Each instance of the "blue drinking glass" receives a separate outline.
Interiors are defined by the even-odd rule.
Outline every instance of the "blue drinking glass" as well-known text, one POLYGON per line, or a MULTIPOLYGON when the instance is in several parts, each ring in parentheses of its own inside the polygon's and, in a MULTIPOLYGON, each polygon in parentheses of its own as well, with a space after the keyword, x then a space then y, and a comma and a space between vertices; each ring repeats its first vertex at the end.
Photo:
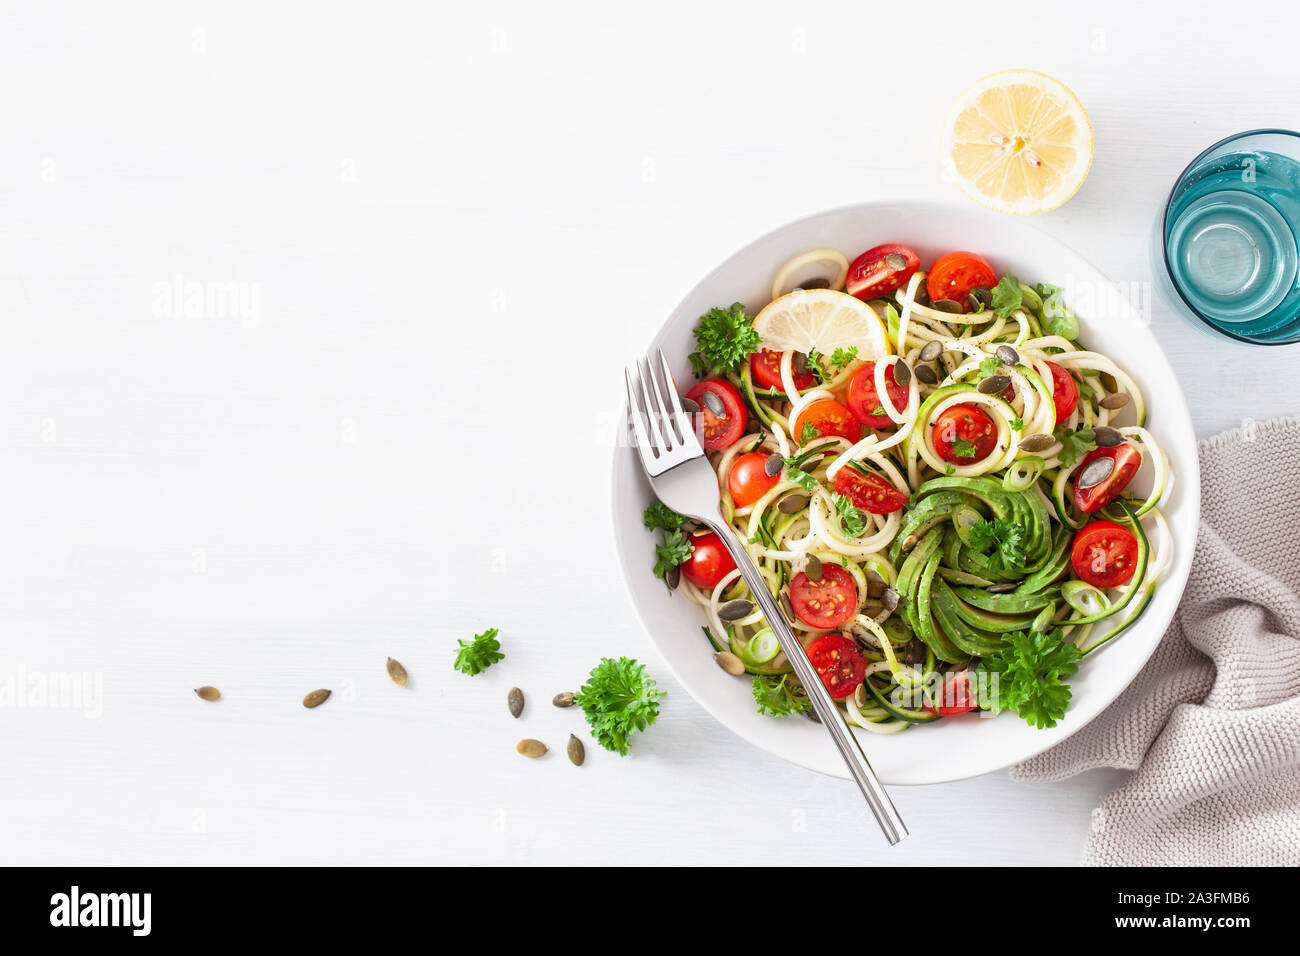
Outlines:
POLYGON ((1175 291, 1193 315, 1216 330, 1237 340, 1262 344, 1284 344, 1300 341, 1300 255, 1297 251, 1300 228, 1300 132, 1266 129, 1241 133, 1218 142, 1197 156, 1178 178, 1165 209, 1162 226, 1164 266, 1175 291))

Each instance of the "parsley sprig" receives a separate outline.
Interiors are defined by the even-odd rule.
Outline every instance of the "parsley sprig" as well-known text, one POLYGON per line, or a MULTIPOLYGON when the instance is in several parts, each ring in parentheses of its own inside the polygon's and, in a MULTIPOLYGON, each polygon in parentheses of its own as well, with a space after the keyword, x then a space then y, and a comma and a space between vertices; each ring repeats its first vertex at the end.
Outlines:
POLYGON ((1076 646, 1062 640, 1062 631, 1058 628, 1047 631, 1023 631, 1006 634, 1007 646, 998 653, 983 659, 978 667, 980 671, 996 676, 996 696, 989 700, 982 700, 981 705, 995 713, 1012 708, 1032 726, 1040 729, 1054 727, 1063 716, 1071 698, 1071 688, 1061 679, 1077 672, 1080 653, 1076 646))
POLYGON ((1093 429, 1080 429, 1072 432, 1067 426, 1061 426, 1054 431, 1053 436, 1062 446, 1059 457, 1063 467, 1070 467, 1090 451, 1096 448, 1095 433, 1093 429))
POLYGON ((504 654, 500 652, 499 632, 497 628, 490 628, 482 634, 478 634, 470 641, 458 639, 458 649, 454 662, 454 668, 463 673, 473 676, 481 673, 493 664, 504 659, 504 654))
POLYGON ((991 291, 991 309, 1002 318, 1010 318, 1013 313, 1023 305, 1023 295, 1019 280, 1006 274, 991 291))
POLYGON ((746 313, 744 305, 738 302, 727 308, 714 308, 701 317, 695 331, 697 351, 689 355, 692 367, 698 377, 702 377, 710 371, 721 372, 738 372, 751 354, 761 348, 761 338, 753 327, 752 320, 746 313))
POLYGON ((622 657, 617 659, 605 658, 593 669, 574 700, 582 709, 595 739, 606 749, 625 755, 629 753, 630 739, 636 732, 643 731, 655 722, 659 715, 659 700, 666 695, 647 673, 645 667, 634 659, 622 657))
POLYGON ((655 501, 643 511, 643 523, 648 530, 662 529, 663 533, 663 544, 655 546, 656 561, 653 568, 655 576, 664 579, 670 570, 679 566, 689 559, 695 548, 683 529, 687 519, 660 502, 655 501))
POLYGON ((832 502, 838 515, 844 531, 850 537, 859 537, 864 531, 866 527, 866 520, 861 512, 850 499, 836 491, 832 496, 832 502))
POLYGON ((1026 560, 1024 545, 1024 528, 1006 518, 979 521, 970 529, 970 539, 972 547, 979 551, 990 554, 990 569, 996 571, 1003 570, 1022 569, 1026 560))
POLYGON ((752 691, 759 713, 774 717, 782 717, 792 714, 801 714, 811 710, 811 705, 807 693, 803 687, 791 681, 789 675, 775 676, 756 675, 753 680, 752 691))

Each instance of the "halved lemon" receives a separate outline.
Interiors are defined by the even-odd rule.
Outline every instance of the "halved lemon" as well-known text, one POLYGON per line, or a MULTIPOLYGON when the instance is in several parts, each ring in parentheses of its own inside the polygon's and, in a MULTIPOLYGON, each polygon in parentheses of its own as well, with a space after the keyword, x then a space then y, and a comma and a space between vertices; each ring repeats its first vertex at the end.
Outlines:
POLYGON ((944 161, 948 174, 967 196, 990 208, 1010 214, 1032 214, 1056 208, 1074 195, 1087 176, 1092 158, 1093 136, 1087 113, 1073 92, 1053 78, 1031 70, 1009 70, 985 76, 964 92, 953 105, 945 122, 943 142, 944 161))
POLYGON ((754 327, 763 339, 763 348, 776 351, 793 350, 807 354, 815 349, 828 357, 837 349, 857 348, 857 360, 872 361, 891 352, 884 322, 866 303, 846 293, 827 289, 796 290, 773 301, 758 314, 754 321, 754 327))

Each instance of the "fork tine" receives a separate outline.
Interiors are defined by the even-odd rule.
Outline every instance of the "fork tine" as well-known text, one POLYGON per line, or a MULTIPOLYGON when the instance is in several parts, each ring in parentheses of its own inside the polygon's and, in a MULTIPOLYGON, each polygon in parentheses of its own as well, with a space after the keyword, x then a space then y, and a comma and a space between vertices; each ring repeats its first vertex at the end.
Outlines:
POLYGON ((670 452, 681 448, 682 443, 678 433, 676 417, 670 410, 668 404, 664 399, 664 391, 668 391, 676 401, 677 397, 670 389, 660 387, 660 375, 656 373, 654 357, 647 356, 646 364, 649 382, 654 395, 656 405, 657 419, 661 423, 666 450, 670 452))
POLYGON ((629 421, 635 437, 638 451, 644 463, 648 466, 654 456, 654 447, 651 443, 645 427, 642 410, 637 395, 638 389, 634 383, 638 375, 633 366, 626 366, 625 371, 625 378, 628 395, 628 405, 629 421))
MULTIPOLYGON (((647 413, 648 427, 655 444, 656 454, 661 456, 671 448, 661 433, 659 422, 664 417, 664 410, 662 404, 656 401, 652 400, 650 390, 646 382, 646 375, 641 374, 642 364, 639 360, 636 364, 645 406, 647 413)), ((645 371, 649 372, 648 362, 645 371)))
POLYGON ((660 349, 657 353, 662 374, 671 403, 672 417, 685 449, 693 455, 701 454, 702 450, 699 445, 692 420, 684 411, 665 353, 660 349))

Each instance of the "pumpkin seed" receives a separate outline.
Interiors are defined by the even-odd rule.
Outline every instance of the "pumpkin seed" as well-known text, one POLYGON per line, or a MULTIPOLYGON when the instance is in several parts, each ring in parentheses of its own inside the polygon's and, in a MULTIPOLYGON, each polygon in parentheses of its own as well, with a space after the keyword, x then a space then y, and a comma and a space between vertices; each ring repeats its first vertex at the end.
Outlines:
POLYGON ((911 534, 902 542, 901 550, 905 553, 909 552, 914 549, 918 542, 918 538, 915 534, 911 534))
POLYGON ((955 300, 945 298, 933 302, 931 307, 936 310, 952 314, 960 314, 964 311, 962 305, 955 300))
POLYGON ((519 741, 516 746, 517 752, 522 755, 533 759, 540 758, 549 751, 545 744, 538 740, 530 738, 526 738, 519 741))
POLYGON ((912 371, 905 361, 900 360, 893 365, 893 375, 895 383, 900 386, 905 387, 911 382, 912 371))
POLYGON ((920 360, 924 362, 931 362, 938 358, 943 351, 943 346, 941 342, 933 340, 924 345, 919 354, 920 360))
POLYGON ((829 280, 823 277, 816 277, 806 280, 797 287, 804 290, 812 290, 829 288, 830 284, 829 280))
POLYGON ((766 476, 773 477, 779 475, 784 465, 784 459, 780 454, 774 453, 766 459, 764 469, 766 476))
POLYGON ((927 285, 925 282, 920 282, 917 286, 913 298, 915 303, 923 305, 928 305, 930 301, 927 285))
POLYGON ((987 593, 994 594, 1000 594, 1009 593, 1017 589, 1019 585, 1017 582, 1003 582, 991 585, 986 588, 987 593))
POLYGON ((1108 426, 1100 426, 1094 429, 1094 441, 1100 447, 1111 447, 1119 445, 1124 442, 1124 436, 1117 430, 1108 426))
POLYGON ((801 352, 795 352, 792 358, 792 370, 796 373, 806 372, 809 367, 808 358, 806 354, 801 352))
POLYGON ((699 403, 692 399, 684 396, 680 398, 680 399, 683 410, 687 413, 694 414, 700 412, 700 407, 699 403))
POLYGON ((896 272, 905 269, 907 265, 907 260, 902 254, 895 252, 888 253, 884 260, 886 266, 891 270, 896 272))
POLYGON ((782 611, 788 622, 793 622, 795 618, 788 594, 784 591, 780 594, 779 601, 782 611))
POLYGON ((936 372, 928 365, 923 364, 916 367, 915 372, 917 379, 924 384, 933 385, 938 383, 938 378, 936 372))
POLYGON ((735 599, 722 604, 718 610, 718 617, 724 621, 735 621, 752 614, 756 606, 751 602, 744 599, 735 599))
POLYGON ((1043 450, 1055 443, 1055 438, 1051 435, 1039 433, 1027 436, 1022 439, 1019 446, 1020 450, 1031 453, 1043 450))
POLYGON ((1020 359, 1017 351, 1011 345, 1001 345, 995 351, 996 356, 1001 363, 1008 366, 1014 366, 1019 364, 1020 359))
POLYGON ((777 510, 783 514, 794 514, 804 509, 809 504, 809 496, 797 493, 785 496, 777 503, 777 510))
POLYGON ((678 586, 680 582, 680 569, 677 565, 668 569, 665 573, 664 579, 667 587, 670 591, 675 590, 678 586))
POLYGON ((804 570, 804 572, 810 581, 816 583, 822 580, 823 573, 822 562, 816 555, 810 555, 804 570))
POLYGON ((882 594, 881 601, 883 607, 891 612, 898 607, 899 599, 899 592, 892 587, 887 587, 882 594))
POLYGON ((402 664, 393 658, 389 657, 386 664, 387 673, 392 681, 396 684, 403 687, 407 686, 409 677, 408 673, 402 664))
POLYGON ((582 766, 585 759, 585 748, 581 740, 571 733, 568 741, 566 749, 567 754, 571 762, 576 766, 582 766))
POLYGON ((727 673, 734 676, 740 676, 745 672, 745 668, 744 664, 738 656, 727 651, 717 652, 714 656, 715 662, 727 673))
POLYGON ((976 313, 981 312, 985 304, 981 298, 977 295, 974 289, 968 295, 968 302, 972 313, 976 313))
POLYGON ((992 299, 992 289, 985 287, 979 287, 972 290, 968 297, 972 299, 972 307, 975 311, 979 311, 979 305, 987 306, 991 305, 992 299))
POLYGON ((865 707, 867 698, 865 687, 862 683, 855 688, 853 695, 854 705, 860 709, 865 707))
POLYGON ((873 572, 868 572, 867 577, 867 594, 869 598, 880 598, 884 592, 885 586, 884 580, 878 575, 873 572))
POLYGON ((904 649, 904 660, 906 664, 913 665, 917 664, 926 659, 926 649, 924 644, 918 639, 914 637, 907 644, 904 649))
POLYGON ((316 707, 325 702, 330 696, 332 692, 328 689, 319 689, 311 692, 306 695, 303 700, 303 706, 310 709, 316 707))
POLYGON ((220 690, 212 686, 206 685, 195 689, 196 696, 206 701, 217 701, 221 696, 220 690))
POLYGON ((1008 375, 998 374, 987 377, 978 384, 977 389, 980 393, 992 395, 1002 393, 1012 383, 1008 375))
POLYGON ((1130 395, 1123 393, 1113 393, 1100 400, 1099 405, 1103 408, 1114 410, 1122 408, 1130 403, 1130 395))
POLYGON ((714 391, 705 391, 702 396, 705 407, 716 417, 725 419, 726 415, 724 406, 719 396, 714 391))
POLYGON ((518 687, 513 687, 509 692, 507 697, 509 711, 513 717, 519 718, 524 710, 525 700, 522 690, 518 687))
POLYGON ((552 702, 554 706, 562 708, 570 707, 574 705, 574 698, 575 696, 573 692, 562 692, 555 695, 552 702))
POLYGON ((869 617, 874 617, 880 613, 883 609, 882 600, 869 598, 864 601, 861 613, 869 617))
POLYGON ((1096 459, 1084 468, 1078 479, 1077 487, 1082 488, 1093 487, 1108 478, 1114 469, 1114 459, 1106 456, 1096 459))

